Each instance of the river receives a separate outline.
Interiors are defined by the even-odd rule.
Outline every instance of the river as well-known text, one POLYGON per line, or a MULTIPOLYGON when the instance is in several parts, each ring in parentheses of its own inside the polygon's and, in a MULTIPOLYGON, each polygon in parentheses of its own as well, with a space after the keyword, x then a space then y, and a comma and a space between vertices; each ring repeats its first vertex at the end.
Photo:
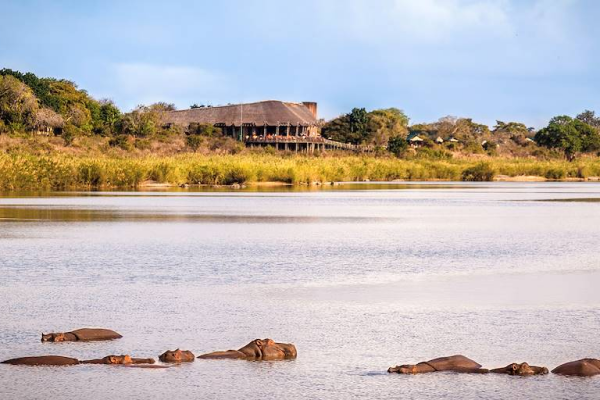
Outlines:
POLYGON ((600 185, 596 183, 419 183, 415 184, 350 184, 307 190, 270 188, 230 191, 71 192, 30 194, 4 194, 0 199, 0 360, 31 355, 55 354, 85 359, 117 354, 156 358, 167 349, 184 348, 197 354, 240 347, 258 337, 296 344, 298 359, 280 362, 202 361, 167 369, 143 369, 90 365, 67 367, 20 367, 0 365, 0 399, 207 398, 290 399, 407 398, 488 399, 519 398, 599 398, 600 378, 568 378, 552 375, 523 378, 500 375, 463 375, 441 373, 413 376, 387 375, 388 366, 462 353, 489 368, 525 361, 551 369, 559 364, 585 357, 600 358, 600 185), (41 332, 65 331, 87 326, 111 328, 125 337, 109 342, 41 344, 41 332))

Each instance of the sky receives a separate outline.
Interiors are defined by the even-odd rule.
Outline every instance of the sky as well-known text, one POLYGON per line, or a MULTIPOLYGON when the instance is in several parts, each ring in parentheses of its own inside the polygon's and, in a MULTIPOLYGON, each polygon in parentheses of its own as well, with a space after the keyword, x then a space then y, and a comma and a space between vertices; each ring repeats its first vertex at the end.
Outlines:
POLYGON ((0 66, 73 81, 96 98, 110 98, 125 112, 140 104, 164 101, 185 109, 194 103, 215 105, 271 99, 290 101, 317 101, 321 118, 331 119, 356 107, 371 109, 394 107, 404 110, 413 123, 430 122, 447 115, 470 118, 493 126, 496 120, 525 122, 528 126, 543 127, 553 115, 575 115, 585 109, 600 111, 600 1, 590 0, 272 0, 120 1, 0 0, 0 66))

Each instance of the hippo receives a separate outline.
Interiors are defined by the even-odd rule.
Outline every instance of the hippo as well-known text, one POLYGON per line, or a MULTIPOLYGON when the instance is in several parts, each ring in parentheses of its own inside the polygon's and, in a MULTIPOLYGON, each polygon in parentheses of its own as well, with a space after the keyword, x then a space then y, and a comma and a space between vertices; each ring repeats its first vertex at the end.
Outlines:
POLYGON ((442 371, 449 371, 463 373, 488 373, 489 370, 481 368, 481 365, 466 357, 461 355, 454 355, 452 356, 438 358, 424 362, 420 362, 415 365, 401 365, 389 368, 387 373, 410 374, 415 374, 442 371))
POLYGON ((525 362, 521 363, 512 363, 505 367, 490 370, 491 373, 496 373, 520 376, 543 375, 548 374, 549 371, 546 367, 532 366, 525 362))
POLYGON ((4 364, 16 365, 37 366, 67 366, 80 364, 80 361, 78 359, 60 356, 52 355, 48 355, 46 356, 24 357, 7 360, 2 362, 4 364))
POLYGON ((41 342, 54 342, 77 341, 100 341, 117 339, 123 337, 118 333, 109 329, 95 328, 84 328, 62 333, 50 333, 46 334, 42 333, 41 342))
POLYGON ((98 364, 121 365, 149 364, 154 364, 155 360, 151 358, 133 358, 128 355, 110 355, 101 359, 85 360, 80 362, 83 364, 98 364))
POLYGON ((190 351, 177 349, 173 351, 168 350, 159 356, 159 361, 166 363, 174 363, 191 362, 195 362, 195 355, 190 351))
POLYGON ((579 360, 566 363, 561 365, 557 367, 550 372, 561 375, 570 376, 575 376, 588 377, 595 376, 600 374, 600 360, 598 359, 587 358, 579 360))
POLYGON ((279 343, 275 342, 271 339, 256 339, 238 350, 219 351, 201 355, 197 358, 204 359, 236 359, 262 361, 294 359, 297 357, 297 350, 293 344, 279 343))

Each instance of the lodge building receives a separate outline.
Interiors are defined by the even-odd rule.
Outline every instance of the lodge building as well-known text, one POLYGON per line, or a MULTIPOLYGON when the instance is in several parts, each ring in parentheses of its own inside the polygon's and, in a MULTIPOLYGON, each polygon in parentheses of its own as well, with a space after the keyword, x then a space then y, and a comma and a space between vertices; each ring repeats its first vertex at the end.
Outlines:
POLYGON ((211 107, 204 107, 168 112, 166 118, 167 123, 179 125, 186 128, 192 123, 209 124, 221 128, 224 134, 246 143, 248 147, 263 146, 271 146, 277 149, 295 151, 313 152, 317 150, 323 151, 333 149, 341 149, 356 150, 355 146, 325 139, 320 136, 316 102, 306 102, 298 103, 270 100, 251 103, 211 107))

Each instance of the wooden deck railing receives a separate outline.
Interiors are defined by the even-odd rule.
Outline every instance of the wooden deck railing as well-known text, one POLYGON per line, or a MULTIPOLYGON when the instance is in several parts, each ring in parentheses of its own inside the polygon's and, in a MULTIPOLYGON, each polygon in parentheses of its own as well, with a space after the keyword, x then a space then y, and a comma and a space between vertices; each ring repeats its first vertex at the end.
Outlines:
POLYGON ((266 137, 260 136, 245 137, 245 142, 251 144, 255 143, 258 144, 267 144, 271 143, 275 144, 282 143, 291 143, 308 144, 312 143, 325 145, 335 149, 340 149, 363 152, 373 151, 373 147, 369 146, 357 145, 335 141, 321 137, 297 136, 278 136, 270 135, 266 137))

